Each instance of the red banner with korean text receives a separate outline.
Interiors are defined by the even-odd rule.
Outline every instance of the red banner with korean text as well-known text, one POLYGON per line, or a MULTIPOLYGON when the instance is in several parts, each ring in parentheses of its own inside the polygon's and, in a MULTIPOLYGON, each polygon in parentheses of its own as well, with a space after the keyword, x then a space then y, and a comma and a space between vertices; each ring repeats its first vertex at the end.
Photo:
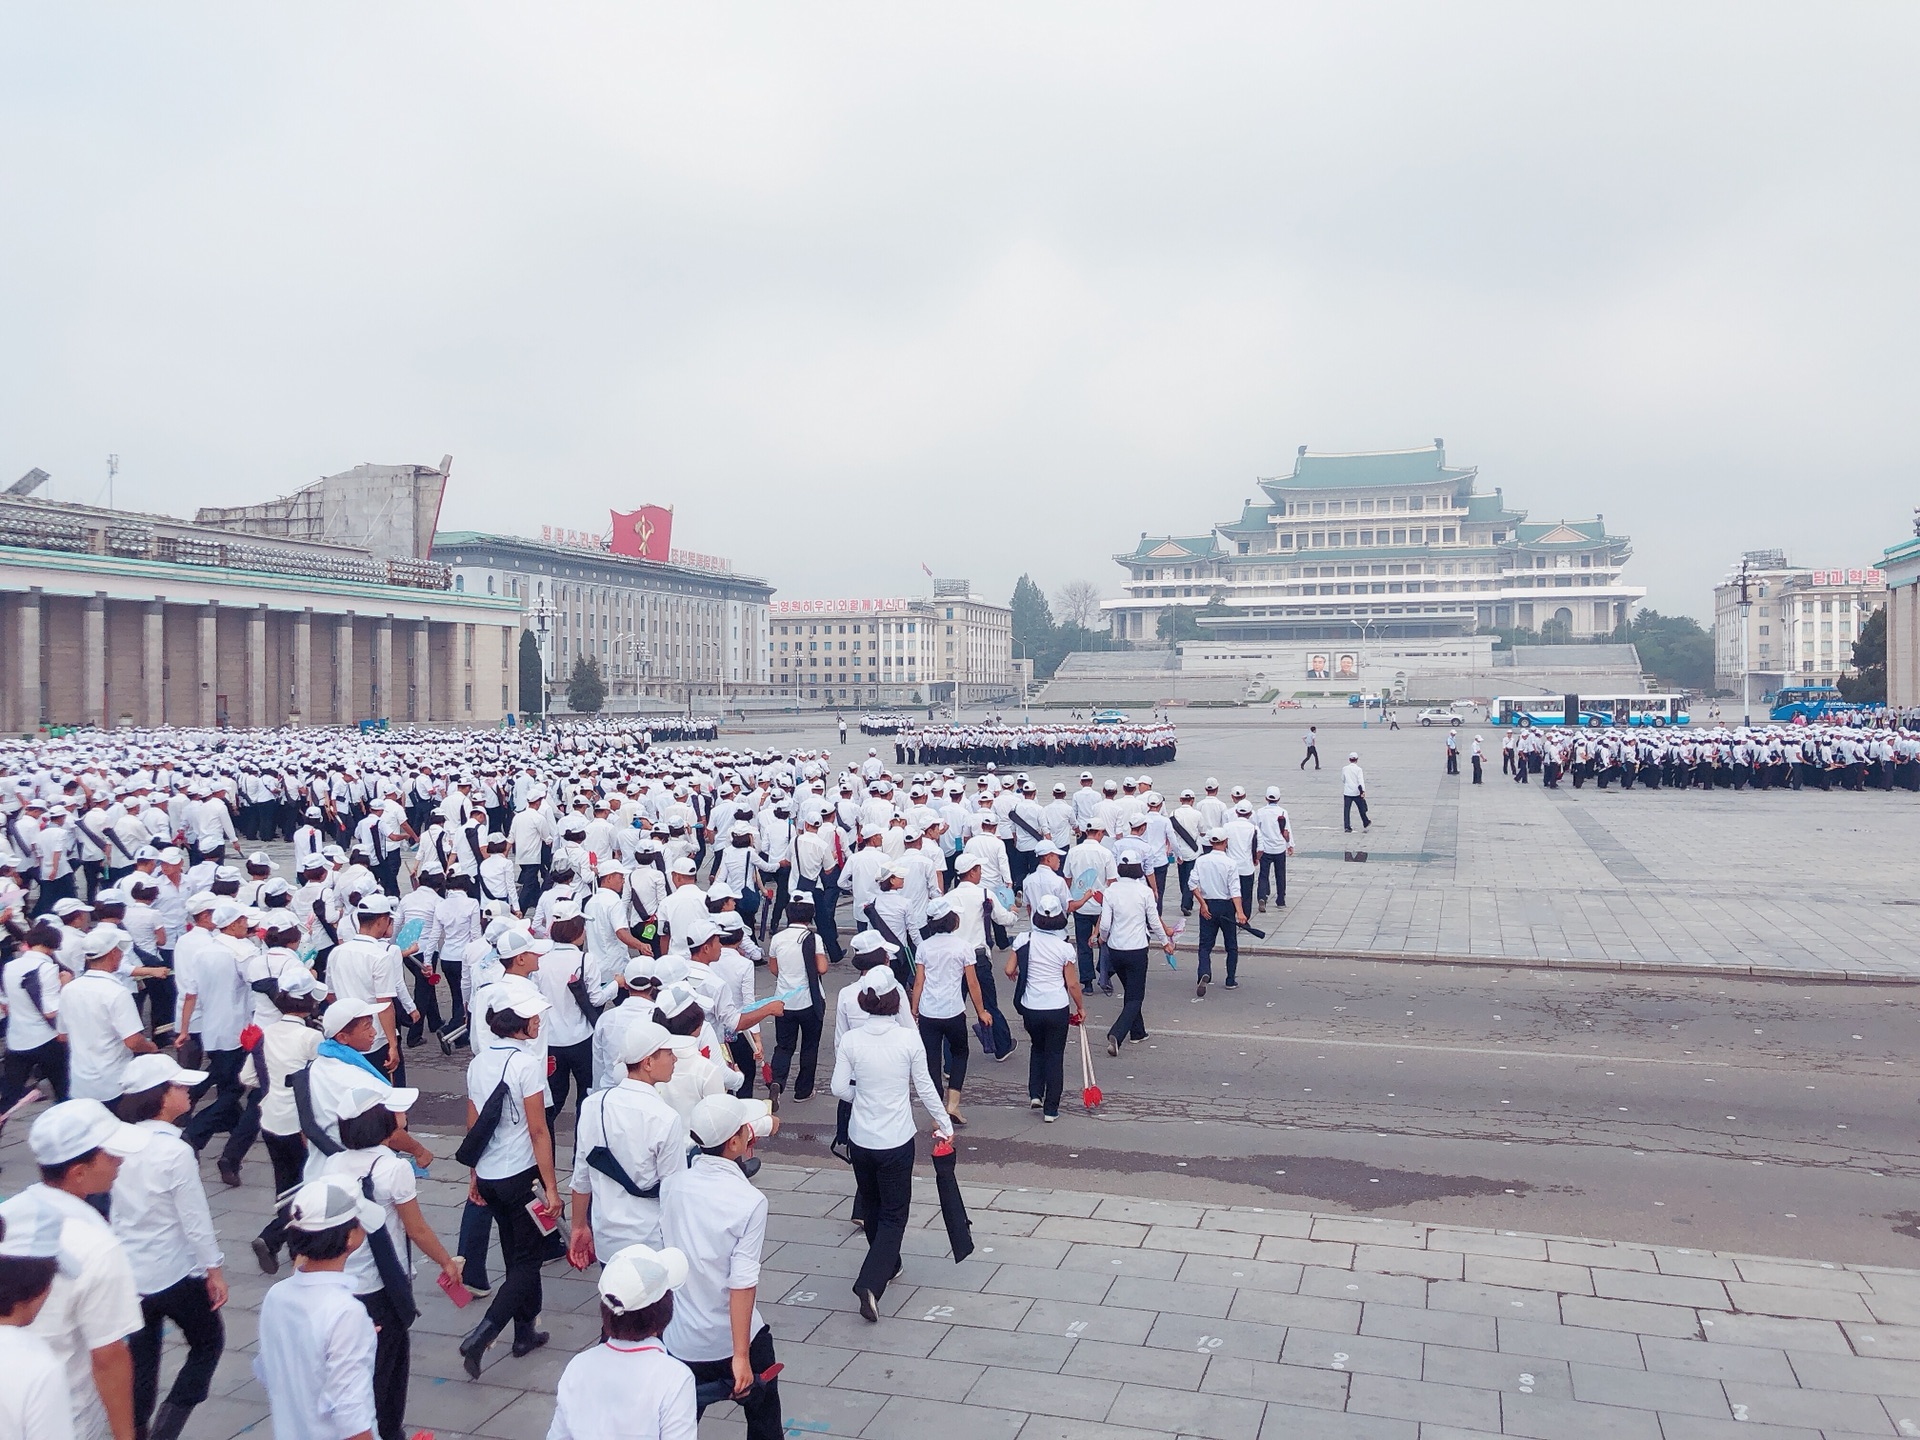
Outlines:
POLYGON ((612 553, 666 563, 670 560, 671 544, 672 508, 648 505, 630 513, 610 512, 612 524, 609 548, 612 553))

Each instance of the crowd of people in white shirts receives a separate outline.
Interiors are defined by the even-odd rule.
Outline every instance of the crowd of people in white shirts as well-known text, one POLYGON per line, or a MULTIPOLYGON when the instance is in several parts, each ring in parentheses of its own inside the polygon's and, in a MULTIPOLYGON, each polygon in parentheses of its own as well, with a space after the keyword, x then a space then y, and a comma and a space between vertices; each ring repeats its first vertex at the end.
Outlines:
POLYGON ((816 1090, 829 966, 848 957, 861 974, 834 1006, 836 1151, 852 1163, 871 1250, 855 1289, 869 1320, 899 1267, 919 1103, 937 1135, 959 1126, 971 1042, 1001 1061, 1017 1048, 995 978, 999 960, 1029 1041, 1029 1104, 1051 1121, 1061 1105, 1063 1052, 1090 985, 1125 996, 1107 1048, 1142 1039, 1148 953, 1173 947, 1166 902, 1201 916, 1200 995, 1219 939, 1235 986, 1235 934, 1255 905, 1284 904, 1291 829, 1275 788, 1261 804, 1212 780, 1169 805, 1146 774, 1040 788, 1025 774, 890 773, 874 749, 851 765, 826 753, 649 747, 636 733, 604 725, 500 736, 182 733, 69 739, 0 755, 0 906, 8 1032, 0 1110, 54 1100, 32 1123, 41 1181, 0 1207, 0 1303, 17 1259, 28 1279, 59 1259, 27 1331, 47 1344, 75 1434, 172 1440, 201 1401, 221 1352, 225 1256, 208 1216, 198 1161, 216 1138, 218 1180, 236 1186, 259 1141, 280 1203, 248 1247, 262 1271, 294 1270, 267 1295, 256 1367, 284 1435, 402 1434, 415 1310, 410 1257, 426 1256, 455 1304, 486 1298, 485 1315, 457 1344, 468 1374, 478 1375, 500 1339, 516 1358, 540 1348, 541 1265, 560 1257, 600 1271, 607 1344, 575 1359, 561 1383, 553 1435, 606 1435, 658 1400, 661 1434, 687 1433, 704 1404, 736 1397, 756 1438, 782 1429, 772 1337, 752 1303, 767 1206, 751 1182, 754 1143, 816 1090), (432 1038, 444 1053, 468 1052, 465 1141, 451 1160, 472 1175, 459 1234, 449 1246, 421 1216, 416 1181, 436 1159, 408 1130, 407 1052, 432 1038), (169 1323, 187 1339, 187 1360, 162 1395, 159 1340, 169 1323), (243 839, 291 838, 291 874, 243 839), (571 1100, 575 1143, 564 1175, 555 1124, 571 1100), (98 1283, 71 1283, 68 1260, 100 1255, 98 1283), (639 1389, 610 1393, 615 1371, 639 1389))

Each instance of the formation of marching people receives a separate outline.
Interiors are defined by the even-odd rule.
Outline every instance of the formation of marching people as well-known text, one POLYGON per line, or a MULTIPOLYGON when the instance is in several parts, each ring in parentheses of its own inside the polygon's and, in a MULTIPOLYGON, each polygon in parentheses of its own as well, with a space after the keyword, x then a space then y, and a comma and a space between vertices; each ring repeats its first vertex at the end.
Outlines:
MULTIPOLYGON (((1920 729, 1817 723, 1785 726, 1666 729, 1557 729, 1524 727, 1501 736, 1501 773, 1520 783, 1585 786, 1657 789, 1920 790, 1920 729)), ((1480 737, 1474 738, 1476 783, 1479 777, 1480 737)))
POLYGON ((895 763, 904 765, 1021 766, 1040 768, 1077 765, 1140 766, 1172 764, 1176 757, 1177 735, 1172 724, 995 724, 928 725, 901 733, 895 740, 895 763))
POLYGON ((598 1273, 605 1343, 573 1359, 560 1383, 553 1436, 626 1435, 637 1405, 665 1433, 688 1433, 705 1405, 735 1398, 755 1438, 782 1433, 774 1342, 754 1303, 766 1215, 753 1147, 823 1084, 839 1102, 834 1150, 852 1165, 870 1254, 853 1288, 868 1320, 900 1265, 920 1106, 938 1137, 959 1126, 973 1050, 1002 1063, 1028 1038, 1028 1104, 1048 1122, 1060 1113, 1065 1052, 1091 987, 1122 997, 1106 1048, 1143 1041, 1150 954, 1175 951, 1166 906, 1200 918, 1199 998, 1223 947, 1226 987, 1237 987, 1237 930, 1270 902, 1284 907, 1292 831, 1275 787, 1260 802, 1213 779, 1169 801, 1146 772, 1041 785, 1022 772, 890 771, 874 748, 850 765, 828 754, 650 745, 644 731, 609 721, 539 733, 114 732, 0 750, 0 924, 7 1040, 0 1113, 45 1100, 29 1137, 42 1180, 0 1206, 0 1267, 60 1257, 29 1326, 75 1435, 172 1440, 204 1398, 224 1345, 227 1255, 210 1219, 200 1163, 211 1145, 218 1184, 238 1186, 259 1142, 279 1202, 246 1249, 270 1276, 255 1366, 284 1434, 402 1435, 411 1363, 415 1261, 426 1257, 449 1304, 485 1306, 456 1347, 468 1376, 541 1348, 542 1265, 560 1259, 598 1273), (466 1060, 464 1139, 439 1158, 411 1133, 407 1054, 429 1042, 466 1060), (438 1236, 420 1208, 418 1181, 437 1164, 468 1176, 458 1235, 438 1236), (819 1074, 831 966, 854 970, 833 1004, 831 1075, 819 1074), (160 1344, 168 1323, 186 1340, 185 1361, 163 1394, 160 1344), (293 848, 286 874, 259 843, 285 836, 293 848))

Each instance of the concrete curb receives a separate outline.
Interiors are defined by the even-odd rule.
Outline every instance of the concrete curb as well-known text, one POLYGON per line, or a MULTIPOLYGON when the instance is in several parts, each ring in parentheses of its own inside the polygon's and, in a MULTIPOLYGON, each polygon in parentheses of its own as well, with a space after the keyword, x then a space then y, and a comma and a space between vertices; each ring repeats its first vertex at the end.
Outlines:
POLYGON ((1920 985, 1920 974, 1866 969, 1822 971, 1783 966, 1646 961, 1597 960, 1568 957, 1517 958, 1446 952, 1378 951, 1283 946, 1241 942, 1240 954, 1282 958, 1349 960, 1417 965, 1459 965, 1517 970, 1526 969, 1580 970, 1607 973, 1728 977, 1790 981, 1796 983, 1844 983, 1906 986, 1920 985))

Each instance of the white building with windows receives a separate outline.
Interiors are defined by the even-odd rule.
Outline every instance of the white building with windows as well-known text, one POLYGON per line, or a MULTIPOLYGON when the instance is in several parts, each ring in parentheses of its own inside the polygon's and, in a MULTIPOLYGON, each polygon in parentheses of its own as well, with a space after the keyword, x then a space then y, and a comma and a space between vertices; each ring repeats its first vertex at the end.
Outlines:
MULTIPOLYGON (((1790 565, 1781 550, 1746 552, 1749 605, 1746 617, 1746 673, 1752 674, 1755 697, 1787 685, 1828 685, 1853 672, 1852 647, 1866 618, 1887 603, 1887 578, 1882 569, 1858 566, 1824 568, 1790 565)), ((1743 694, 1740 587, 1732 577, 1715 588, 1715 685, 1719 689, 1743 694)))
MULTIPOLYGON (((1240 516, 1196 535, 1142 536, 1133 550, 1113 557, 1129 573, 1120 596, 1103 603, 1114 637, 1152 642, 1161 616, 1174 606, 1211 610, 1196 617, 1205 645, 1230 645, 1238 658, 1257 651, 1275 671, 1335 672, 1380 645, 1478 652, 1494 630, 1528 630, 1547 643, 1588 640, 1624 628, 1645 590, 1623 581, 1631 541, 1608 532, 1602 517, 1541 522, 1508 505, 1501 490, 1478 492, 1476 467, 1449 466, 1442 440, 1429 448, 1324 455, 1300 446, 1291 474, 1260 480, 1261 502, 1245 501, 1240 516)), ((1193 641, 1182 649, 1197 658, 1193 641)))
POLYGON ((590 656, 598 661, 607 686, 609 710, 633 708, 643 697, 682 705, 693 697, 766 695, 769 679, 764 667, 772 587, 761 579, 686 565, 661 563, 612 554, 597 537, 575 544, 456 530, 435 535, 432 558, 450 567, 456 591, 518 600, 525 626, 540 642, 547 685, 558 704, 578 660, 590 656))
POLYGON ((1009 699, 1022 690, 1012 659, 1011 609, 974 595, 966 580, 939 580, 931 597, 845 598, 777 601, 771 605, 766 667, 777 695, 793 699, 875 706, 964 705, 1009 699))

